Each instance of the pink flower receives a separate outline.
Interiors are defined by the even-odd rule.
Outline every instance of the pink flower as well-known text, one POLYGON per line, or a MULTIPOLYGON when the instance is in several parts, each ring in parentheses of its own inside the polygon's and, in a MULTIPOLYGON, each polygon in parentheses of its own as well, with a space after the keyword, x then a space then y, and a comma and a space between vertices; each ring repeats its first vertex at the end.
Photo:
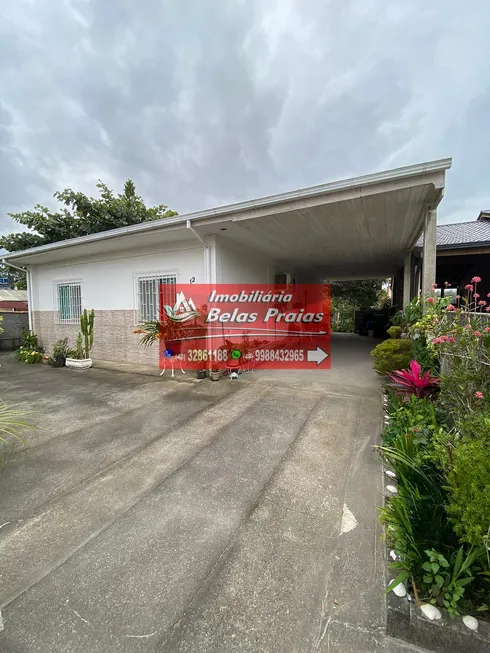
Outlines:
POLYGON ((438 337, 437 337, 432 340, 432 344, 436 344, 449 343, 455 342, 455 341, 454 337, 451 337, 446 335, 442 335, 438 337))
POLYGON ((490 298, 490 293, 489 294, 488 292, 487 297, 490 298))
MULTIPOLYGON (((462 298, 461 297, 460 295, 456 295, 456 299, 458 300, 462 298)), ((489 295, 490 297, 490 294, 489 295)))
POLYGON ((490 312, 490 306, 487 306, 485 309, 486 312, 490 312))
POLYGON ((474 331, 473 334, 475 337, 481 337, 482 335, 483 334, 479 331, 474 331))
POLYGON ((465 287, 465 289, 469 291, 473 291, 474 289, 473 285, 469 284, 468 283, 465 287))
POLYGON ((486 333, 490 333, 490 327, 488 326, 484 328, 484 332, 486 333))
POLYGON ((433 289, 436 289, 438 286, 435 282, 432 286, 433 289))
POLYGON ((437 324, 439 323, 439 321, 437 317, 435 318, 434 319, 434 323, 437 324))
POLYGON ((484 397, 483 393, 479 391, 476 391, 474 395, 476 399, 483 399, 484 397))
POLYGON ((466 324, 464 328, 467 329, 472 329, 472 328, 471 324, 466 324))
POLYGON ((447 281, 444 282, 445 287, 449 287, 450 285, 451 284, 447 281))
POLYGON ((478 302, 478 305, 481 306, 486 306, 486 302, 483 300, 482 300, 478 302))
POLYGON ((446 310, 452 312, 450 311, 455 311, 457 310, 454 305, 450 304, 449 304, 446 309, 446 310))
POLYGON ((477 276, 476 276, 471 279, 472 284, 473 283, 478 283, 482 281, 481 277, 477 276))
POLYGON ((433 297, 430 297, 426 299, 427 304, 428 303, 432 303, 433 304, 435 300, 434 299, 433 297))
POLYGON ((477 299, 481 296, 477 293, 474 294, 474 299, 477 299))

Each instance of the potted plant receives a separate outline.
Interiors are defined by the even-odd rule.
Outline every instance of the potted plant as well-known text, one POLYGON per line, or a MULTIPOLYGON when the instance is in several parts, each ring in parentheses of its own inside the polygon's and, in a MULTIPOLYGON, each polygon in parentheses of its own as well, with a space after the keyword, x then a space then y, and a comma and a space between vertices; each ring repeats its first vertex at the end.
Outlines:
POLYGON ((214 381, 218 381, 220 378, 222 374, 222 373, 221 369, 214 367, 211 369, 210 376, 211 380, 214 381))
POLYGON ((64 338, 59 340, 53 345, 51 358, 48 360, 49 364, 53 367, 64 367, 66 359, 68 350, 68 338, 64 338))
POLYGON ((89 314, 85 308, 82 314, 80 323, 81 327, 81 332, 77 335, 76 348, 67 352, 66 363, 66 367, 77 369, 87 369, 92 367, 92 360, 89 355, 93 345, 94 313, 93 308, 89 314))

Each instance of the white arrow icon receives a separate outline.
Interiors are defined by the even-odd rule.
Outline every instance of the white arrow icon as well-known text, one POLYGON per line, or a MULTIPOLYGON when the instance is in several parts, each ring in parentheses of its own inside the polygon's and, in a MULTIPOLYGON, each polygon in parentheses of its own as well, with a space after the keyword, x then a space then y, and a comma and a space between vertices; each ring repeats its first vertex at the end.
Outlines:
POLYGON ((307 362, 316 362, 317 366, 321 364, 329 355, 324 350, 317 346, 316 350, 307 350, 307 362))

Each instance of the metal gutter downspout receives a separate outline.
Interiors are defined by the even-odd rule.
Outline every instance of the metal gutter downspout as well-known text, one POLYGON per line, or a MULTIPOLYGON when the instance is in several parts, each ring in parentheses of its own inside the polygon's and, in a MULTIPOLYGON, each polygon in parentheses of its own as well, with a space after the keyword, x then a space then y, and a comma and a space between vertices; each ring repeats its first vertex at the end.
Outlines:
POLYGON ((193 227, 190 219, 186 219, 186 228, 190 230, 198 239, 203 245, 205 249, 205 269, 206 267, 205 275, 207 279, 206 283, 211 284, 211 258, 210 245, 206 241, 193 227))
POLYGON ((28 298, 28 318, 29 330, 32 334, 33 330, 32 309, 31 277, 29 268, 23 268, 11 263, 5 259, 2 259, 2 263, 25 273, 26 275, 27 288, 28 298))

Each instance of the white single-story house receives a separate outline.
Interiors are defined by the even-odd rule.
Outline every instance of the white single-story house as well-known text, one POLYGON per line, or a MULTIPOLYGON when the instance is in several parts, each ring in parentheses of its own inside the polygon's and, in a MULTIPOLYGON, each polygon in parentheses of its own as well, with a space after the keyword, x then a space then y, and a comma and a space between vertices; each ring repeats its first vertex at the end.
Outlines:
POLYGON ((144 351, 139 345, 139 336, 132 332, 141 319, 158 319, 158 284, 199 283, 273 283, 279 276, 298 283, 321 282, 325 280, 393 276, 403 268, 404 302, 414 293, 412 251, 419 237, 424 234, 424 264, 421 279, 422 292, 429 293, 435 280, 437 206, 443 197, 446 171, 451 165, 451 159, 443 159, 212 209, 89 235, 5 255, 4 263, 27 269, 30 326, 49 352, 55 340, 68 336, 73 344, 79 329, 79 319, 82 308, 95 309, 96 319, 92 358, 110 361, 158 364, 158 349, 144 351))

